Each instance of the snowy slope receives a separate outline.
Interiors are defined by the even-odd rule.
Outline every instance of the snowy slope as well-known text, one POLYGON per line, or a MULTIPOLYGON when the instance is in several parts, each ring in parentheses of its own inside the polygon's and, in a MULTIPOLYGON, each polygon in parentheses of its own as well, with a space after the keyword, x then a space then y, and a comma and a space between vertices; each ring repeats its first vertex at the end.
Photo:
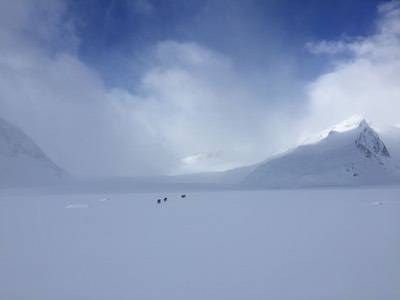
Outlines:
POLYGON ((391 158, 394 160, 397 165, 400 165, 400 127, 396 126, 392 126, 392 127, 386 129, 379 133, 382 138, 385 142, 386 146, 390 149, 391 158))
POLYGON ((391 156, 390 150, 375 130, 371 128, 365 120, 361 120, 355 127, 349 122, 343 122, 348 126, 336 126, 340 131, 331 130, 326 135, 322 134, 320 140, 314 143, 302 145, 290 151, 272 159, 261 165, 246 177, 244 183, 249 186, 282 187, 324 186, 343 185, 391 184, 400 181, 398 161, 391 156))
POLYGON ((16 127, 5 121, 0 118, 0 186, 9 186, 30 185, 52 183, 57 182, 66 175, 57 165, 53 163, 39 147, 35 144, 33 140, 16 127))

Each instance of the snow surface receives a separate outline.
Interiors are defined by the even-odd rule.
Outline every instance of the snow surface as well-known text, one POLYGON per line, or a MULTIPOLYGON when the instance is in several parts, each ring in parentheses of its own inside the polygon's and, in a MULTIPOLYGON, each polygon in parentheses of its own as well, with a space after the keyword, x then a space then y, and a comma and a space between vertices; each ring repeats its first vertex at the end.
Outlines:
POLYGON ((345 189, 246 191, 138 193, 64 194, 36 193, 32 190, 0 190, 0 299, 15 300, 25 299, 36 300, 92 300, 127 299, 202 300, 206 299, 343 300, 351 299, 374 300, 400 300, 400 188, 371 188, 367 189, 345 189), (159 197, 168 197, 167 203, 155 204, 159 197), (188 195, 184 200, 179 197, 181 193, 188 195))

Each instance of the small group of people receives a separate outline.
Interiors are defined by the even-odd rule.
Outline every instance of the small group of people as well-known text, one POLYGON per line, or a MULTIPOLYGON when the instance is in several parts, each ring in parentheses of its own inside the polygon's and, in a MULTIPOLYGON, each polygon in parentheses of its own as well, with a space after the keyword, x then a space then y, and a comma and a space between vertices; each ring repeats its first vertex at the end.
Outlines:
MULTIPOLYGON (((165 202, 169 199, 166 197, 164 197, 163 200, 165 202)), ((161 199, 158 199, 157 202, 159 205, 161 203, 161 199)))
MULTIPOLYGON (((160 199, 162 198, 160 198, 157 200, 157 204, 162 204, 160 203, 163 202, 161 201, 165 202, 169 199, 166 197, 164 197, 163 200, 160 199)), ((186 198, 186 194, 183 194, 182 193, 181 198, 186 198)))

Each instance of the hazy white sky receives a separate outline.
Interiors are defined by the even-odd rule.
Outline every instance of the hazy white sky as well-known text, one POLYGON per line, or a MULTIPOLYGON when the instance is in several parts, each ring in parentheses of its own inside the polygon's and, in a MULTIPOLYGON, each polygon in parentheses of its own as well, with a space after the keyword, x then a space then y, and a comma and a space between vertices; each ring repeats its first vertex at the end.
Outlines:
MULTIPOLYGON (((258 68, 251 56, 252 44, 245 56, 238 56, 195 39, 175 39, 168 35, 158 39, 139 54, 132 55, 132 67, 139 60, 137 72, 124 74, 124 84, 111 84, 107 77, 113 77, 112 59, 108 60, 106 69, 97 68, 81 55, 85 37, 77 29, 87 21, 72 13, 68 2, 57 0, 0 1, 0 116, 19 126, 36 141, 53 160, 71 173, 83 175, 143 175, 220 170, 260 161, 272 154, 295 144, 300 138, 318 131, 354 114, 363 115, 373 122, 399 123, 400 91, 400 2, 388 2, 377 7, 378 12, 367 35, 339 36, 333 40, 321 39, 303 43, 300 50, 315 58, 314 62, 323 61, 325 67, 306 80, 297 76, 298 63, 290 51, 283 55, 272 46, 279 43, 271 34, 262 45, 271 45, 265 53, 281 59, 270 59, 258 68)), ((158 9, 151 1, 130 1, 135 13, 147 18, 158 9)), ((123 57, 129 62, 129 54, 123 57)))

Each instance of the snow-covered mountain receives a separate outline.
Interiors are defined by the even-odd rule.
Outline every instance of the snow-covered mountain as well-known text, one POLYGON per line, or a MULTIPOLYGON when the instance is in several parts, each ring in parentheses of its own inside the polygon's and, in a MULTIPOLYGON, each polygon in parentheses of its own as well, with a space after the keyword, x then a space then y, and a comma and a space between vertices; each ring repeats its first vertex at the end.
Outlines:
POLYGON ((36 145, 34 141, 19 129, 4 120, 0 118, 0 186, 16 186, 54 183, 58 182, 66 176, 65 172, 49 159, 45 153, 36 145))
POLYGON ((391 158, 395 161, 396 161, 397 165, 400 165, 400 126, 392 126, 390 127, 385 129, 381 132, 379 132, 380 135, 385 142, 385 144, 390 151, 391 158))
MULTIPOLYGON (((384 142, 378 133, 363 119, 354 119, 343 122, 327 132, 323 132, 315 142, 301 145, 296 148, 271 159, 260 165, 244 179, 244 184, 251 186, 276 187, 338 186, 378 184, 390 184, 400 182, 400 171, 397 153, 398 149, 392 149, 397 152, 393 156, 391 150, 384 142)), ((400 135, 391 134, 391 144, 400 145, 400 135)))

